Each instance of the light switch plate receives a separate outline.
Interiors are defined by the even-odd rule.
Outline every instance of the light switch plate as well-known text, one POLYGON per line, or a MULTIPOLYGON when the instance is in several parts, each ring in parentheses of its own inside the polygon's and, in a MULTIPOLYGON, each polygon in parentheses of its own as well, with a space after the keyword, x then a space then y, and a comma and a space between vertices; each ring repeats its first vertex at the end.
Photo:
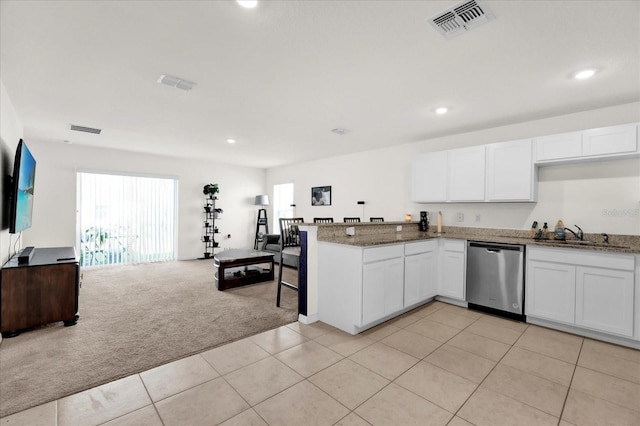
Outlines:
POLYGON ((396 230, 397 232, 401 232, 402 230, 402 225, 397 225, 396 230))

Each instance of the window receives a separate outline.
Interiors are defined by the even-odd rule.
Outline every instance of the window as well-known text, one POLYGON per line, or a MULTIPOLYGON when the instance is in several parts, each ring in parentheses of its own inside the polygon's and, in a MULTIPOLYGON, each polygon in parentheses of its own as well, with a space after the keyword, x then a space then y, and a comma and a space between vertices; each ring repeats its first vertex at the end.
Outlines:
POLYGON ((176 259, 176 206, 177 180, 172 178, 146 177, 96 173, 78 172, 80 255, 81 266, 150 262, 176 259))
POLYGON ((279 218, 290 218, 294 217, 295 209, 293 206, 294 202, 294 183, 286 183, 284 184, 278 184, 274 185, 274 201, 273 205, 274 211, 274 224, 273 228, 276 234, 280 234, 279 222, 279 218))

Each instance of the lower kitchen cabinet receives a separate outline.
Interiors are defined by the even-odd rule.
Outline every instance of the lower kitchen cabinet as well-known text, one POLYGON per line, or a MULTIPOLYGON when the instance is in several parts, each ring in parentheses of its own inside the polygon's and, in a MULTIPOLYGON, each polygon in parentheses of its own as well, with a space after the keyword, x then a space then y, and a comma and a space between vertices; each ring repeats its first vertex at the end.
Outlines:
POLYGON ((403 257, 390 259, 364 264, 363 269, 362 302, 362 325, 375 321, 400 310, 403 308, 403 257))
POLYGON ((466 261, 465 256, 466 244, 466 240, 457 240, 441 239, 440 261, 441 269, 438 294, 442 296, 463 301, 465 300, 465 277, 466 261))
POLYGON ((383 321, 408 310, 436 295, 437 287, 438 240, 404 243, 372 247, 362 247, 318 242, 318 319, 352 334, 358 333, 383 321))
POLYGON ((577 270, 576 279, 576 324, 597 330, 623 335, 629 337, 633 337, 634 289, 634 273, 630 271, 623 271, 579 266, 577 270))
POLYGON ((573 324, 575 320, 575 307, 576 267, 572 265, 558 264, 534 260, 530 260, 527 265, 526 271, 526 314, 556 321, 573 324))
POLYGON ((404 306, 407 307, 436 296, 438 291, 437 281, 438 259, 438 240, 431 240, 429 241, 409 243, 405 244, 404 277, 404 306))
POLYGON ((635 259, 634 255, 605 253, 575 249, 560 249, 529 247, 527 253, 526 316, 561 323, 576 327, 630 338, 634 337, 635 269, 635 259))

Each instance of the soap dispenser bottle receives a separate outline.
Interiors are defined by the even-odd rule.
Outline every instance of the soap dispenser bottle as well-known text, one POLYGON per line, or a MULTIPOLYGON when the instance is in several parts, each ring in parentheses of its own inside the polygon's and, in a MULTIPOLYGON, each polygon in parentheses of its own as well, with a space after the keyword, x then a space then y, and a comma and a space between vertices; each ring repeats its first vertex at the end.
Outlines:
POLYGON ((562 220, 558 220, 555 227, 555 234, 554 239, 562 241, 566 240, 566 238, 564 230, 564 225, 562 220))
POLYGON ((547 240, 549 236, 549 233, 548 226, 547 222, 545 222, 542 229, 542 239, 547 240))

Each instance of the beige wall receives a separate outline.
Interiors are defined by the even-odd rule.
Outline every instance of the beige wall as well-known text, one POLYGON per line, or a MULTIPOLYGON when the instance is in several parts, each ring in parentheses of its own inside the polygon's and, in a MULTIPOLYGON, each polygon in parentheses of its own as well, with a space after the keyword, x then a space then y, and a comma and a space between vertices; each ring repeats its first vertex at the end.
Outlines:
POLYGON ((219 240, 221 248, 253 247, 257 208, 253 203, 256 195, 264 192, 265 169, 235 166, 199 160, 182 159, 83 146, 29 140, 29 146, 37 162, 36 184, 35 188, 33 226, 22 235, 24 244, 38 247, 57 246, 76 246, 76 170, 101 171, 121 173, 178 177, 178 258, 183 259, 202 257, 203 245, 200 240, 203 230, 203 198, 202 187, 208 183, 218 183, 221 188, 217 205, 224 210, 222 217, 216 224, 220 230, 219 240), (232 238, 225 238, 230 233, 232 238))
POLYGON ((503 228, 528 229, 533 221, 548 222, 552 226, 560 218, 567 226, 577 224, 587 232, 602 232, 640 235, 640 158, 567 165, 548 166, 539 169, 538 203, 481 203, 417 204, 410 201, 410 171, 412 157, 417 153, 484 144, 640 121, 640 102, 618 106, 434 139, 387 148, 268 169, 266 182, 269 194, 276 183, 294 182, 295 190, 296 215, 309 220, 317 216, 330 216, 340 220, 345 216, 362 216, 362 208, 356 201, 365 200, 365 216, 384 216, 386 220, 404 220, 405 213, 411 213, 415 220, 422 209, 432 212, 442 211, 445 225, 503 228), (311 186, 332 186, 332 206, 311 206, 311 186), (464 222, 457 222, 457 213, 464 213, 464 222), (474 220, 479 213, 481 221, 474 220))
POLYGON ((0 190, 2 205, 0 211, 1 218, 0 223, 2 224, 0 231, 0 258, 1 264, 4 264, 8 258, 14 254, 13 245, 16 240, 17 236, 10 235, 8 231, 8 212, 6 202, 7 193, 8 189, 7 180, 13 171, 13 162, 16 148, 20 139, 23 135, 23 128, 14 108, 13 104, 1 80, 0 82, 0 190))

